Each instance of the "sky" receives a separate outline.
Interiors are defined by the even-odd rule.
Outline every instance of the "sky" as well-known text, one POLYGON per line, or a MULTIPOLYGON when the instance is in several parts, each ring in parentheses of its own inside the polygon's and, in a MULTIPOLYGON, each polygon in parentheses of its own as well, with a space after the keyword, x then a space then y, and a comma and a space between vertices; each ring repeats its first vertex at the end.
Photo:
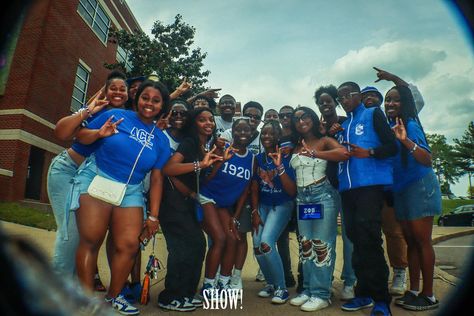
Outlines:
MULTIPOLYGON (((212 0, 128 0, 127 3, 145 33, 150 34, 154 22, 159 20, 166 24, 172 23, 176 14, 181 14, 185 22, 196 28, 194 47, 199 47, 208 54, 204 62, 204 69, 210 70, 207 86, 214 88, 221 88, 220 95, 230 94, 243 104, 251 100, 258 101, 267 109, 273 108, 278 109, 285 104, 310 106, 318 112, 313 97, 315 90, 322 85, 332 84, 336 86, 346 81, 355 81, 362 87, 375 86, 384 94, 393 84, 386 82, 374 82, 377 78, 373 66, 389 71, 418 87, 425 101, 425 107, 420 114, 420 119, 426 132, 444 134, 451 143, 453 138, 460 138, 474 117, 474 54, 471 36, 457 9, 445 1, 421 0, 400 0, 396 1, 364 0, 345 1, 341 0, 242 0, 234 1, 212 0)), ((454 194, 463 196, 467 194, 467 178, 463 178, 460 183, 451 187, 454 194)), ((339 106, 338 111, 343 116, 343 110, 339 106)))

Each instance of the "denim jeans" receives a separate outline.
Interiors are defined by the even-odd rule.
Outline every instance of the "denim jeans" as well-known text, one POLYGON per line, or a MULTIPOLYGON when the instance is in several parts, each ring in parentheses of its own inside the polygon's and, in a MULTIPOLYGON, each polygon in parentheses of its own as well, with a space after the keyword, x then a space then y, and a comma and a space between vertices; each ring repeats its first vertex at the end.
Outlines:
POLYGON ((343 268, 341 274, 341 280, 343 280, 345 286, 354 286, 356 281, 356 276, 352 264, 352 259, 353 245, 347 235, 344 223, 344 216, 342 208, 340 212, 341 216, 341 226, 343 245, 343 268))
POLYGON ((328 181, 318 184, 314 184, 304 187, 298 187, 297 198, 297 213, 300 205, 309 204, 322 204, 323 214, 322 219, 308 219, 302 220, 298 214, 298 225, 300 237, 301 257, 303 272, 303 293, 323 299, 329 299, 331 295, 332 280, 335 263, 335 251, 337 231, 337 217, 340 207, 340 201, 337 192, 328 181))
POLYGON ((253 233, 253 243, 254 249, 259 248, 260 254, 256 254, 256 258, 268 284, 272 284, 277 288, 286 289, 285 278, 282 261, 278 251, 276 243, 280 236, 287 226, 290 219, 294 203, 292 200, 279 205, 273 206, 262 204, 259 205, 259 214, 261 219, 264 224, 262 228, 260 224, 258 234, 253 233), (265 244, 270 247, 269 251, 265 251, 261 245, 265 244))
POLYGON ((79 240, 79 236, 77 228, 75 216, 70 214, 70 210, 66 210, 69 197, 72 186, 72 180, 77 170, 78 166, 70 157, 65 149, 53 159, 48 171, 47 178, 47 187, 48 195, 53 211, 57 226, 55 245, 52 264, 55 271, 62 275, 73 277, 75 274, 75 255, 79 240))

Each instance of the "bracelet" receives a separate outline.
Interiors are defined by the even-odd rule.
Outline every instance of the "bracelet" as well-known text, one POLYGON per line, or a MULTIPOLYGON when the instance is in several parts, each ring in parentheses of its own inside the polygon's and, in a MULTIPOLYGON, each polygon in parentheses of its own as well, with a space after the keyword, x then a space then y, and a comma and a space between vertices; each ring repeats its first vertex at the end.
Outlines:
POLYGON ((411 154, 415 152, 416 151, 418 147, 417 143, 415 143, 415 144, 411 150, 409 151, 411 154))
POLYGON ((147 219, 149 219, 149 220, 154 222, 158 222, 158 221, 157 217, 149 215, 147 219))
POLYGON ((234 225, 235 224, 238 228, 240 225, 240 223, 237 219, 233 218, 234 225))
POLYGON ((251 215, 253 215, 259 211, 256 209, 255 209, 251 211, 251 215))
POLYGON ((196 160, 196 161, 193 162, 194 168, 194 172, 197 173, 201 170, 200 163, 200 162, 196 160))
POLYGON ((280 176, 284 174, 285 173, 285 169, 284 169, 278 173, 278 176, 280 176))

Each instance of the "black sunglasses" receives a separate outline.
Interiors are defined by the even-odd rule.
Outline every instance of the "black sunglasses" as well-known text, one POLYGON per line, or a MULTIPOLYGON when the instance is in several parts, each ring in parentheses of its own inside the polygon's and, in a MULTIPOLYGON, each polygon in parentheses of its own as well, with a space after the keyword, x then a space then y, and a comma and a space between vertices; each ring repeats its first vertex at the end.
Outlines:
POLYGON ((278 114, 278 117, 281 119, 288 118, 292 118, 293 114, 291 113, 282 113, 278 114))
POLYGON ((261 120, 261 116, 257 115, 249 114, 244 114, 244 116, 254 120, 259 121, 261 120))
POLYGON ((298 122, 302 120, 304 120, 311 119, 311 115, 308 113, 303 113, 302 115, 298 116, 294 116, 292 117, 293 121, 298 122))
POLYGON ((188 111, 184 111, 172 110, 171 112, 171 116, 175 117, 179 115, 182 117, 186 116, 187 112, 188 111))

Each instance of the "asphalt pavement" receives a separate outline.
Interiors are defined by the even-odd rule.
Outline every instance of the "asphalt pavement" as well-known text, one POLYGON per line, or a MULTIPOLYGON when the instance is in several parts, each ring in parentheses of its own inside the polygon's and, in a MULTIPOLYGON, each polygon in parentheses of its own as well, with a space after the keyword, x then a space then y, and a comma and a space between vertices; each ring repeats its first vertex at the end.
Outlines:
MULTIPOLYGON (((262 299, 257 296, 258 291, 265 285, 261 282, 255 282, 255 276, 258 269, 258 264, 252 254, 251 240, 249 235, 249 247, 248 256, 242 273, 244 290, 242 301, 238 301, 237 308, 232 308, 207 310, 199 309, 193 312, 193 315, 225 315, 229 314, 236 315, 301 315, 306 314, 288 303, 282 305, 274 305, 270 303, 270 299, 262 299)), ((440 303, 441 308, 435 311, 419 312, 410 312, 392 304, 392 315, 437 315, 447 307, 455 307, 451 297, 459 297, 458 290, 463 287, 462 280, 435 266, 434 289, 435 294, 440 303)), ((26 238, 39 248, 48 257, 52 257, 55 236, 55 232, 25 226, 7 222, 0 222, 0 228, 9 234, 26 238)), ((166 315, 182 315, 182 313, 164 311, 158 308, 156 302, 157 295, 164 288, 164 278, 166 273, 166 263, 167 253, 166 246, 163 236, 159 234, 154 248, 155 255, 164 263, 165 267, 157 273, 159 278, 152 280, 151 293, 151 301, 146 305, 139 305, 141 315, 155 315, 159 313, 166 313, 166 315)), ((342 238, 338 235, 336 253, 337 253, 333 286, 334 292, 332 303, 329 307, 317 312, 318 315, 370 315, 370 309, 350 313, 341 311, 340 307, 343 303, 340 299, 340 291, 342 287, 340 276, 342 268, 342 238)), ((474 234, 474 227, 443 227, 433 226, 433 240, 435 244, 455 237, 474 234)), ((110 276, 103 246, 100 251, 98 263, 101 276, 104 284, 108 284, 110 276)), ((291 233, 290 238, 290 248, 293 271, 296 276, 298 257, 298 248, 295 234, 291 233)), ((145 265, 153 247, 149 246, 142 253, 142 271, 145 271, 145 265)), ((290 297, 295 296, 295 288, 290 288, 290 297)))

